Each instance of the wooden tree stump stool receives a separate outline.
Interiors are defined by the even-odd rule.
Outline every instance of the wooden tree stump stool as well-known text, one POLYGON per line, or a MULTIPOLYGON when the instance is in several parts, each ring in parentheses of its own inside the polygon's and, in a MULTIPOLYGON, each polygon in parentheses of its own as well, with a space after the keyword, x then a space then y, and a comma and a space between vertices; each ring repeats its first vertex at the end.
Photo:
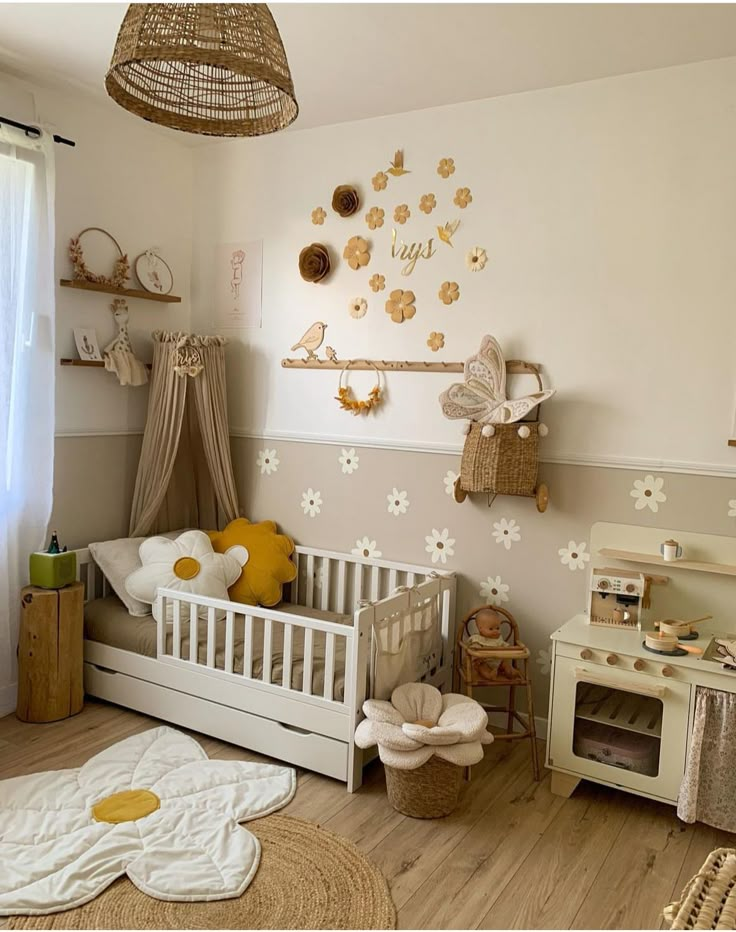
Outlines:
POLYGON ((51 722, 69 717, 80 712, 83 706, 83 583, 76 582, 61 589, 45 589, 29 586, 22 590, 18 656, 18 690, 16 714, 21 721, 35 723, 51 722))

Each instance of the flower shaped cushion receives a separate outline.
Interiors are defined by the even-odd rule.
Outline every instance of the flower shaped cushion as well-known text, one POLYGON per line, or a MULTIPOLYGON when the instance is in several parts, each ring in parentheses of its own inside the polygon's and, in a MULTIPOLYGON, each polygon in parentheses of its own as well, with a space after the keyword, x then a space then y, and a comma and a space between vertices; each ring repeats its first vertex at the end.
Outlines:
MULTIPOLYGON (((187 593, 228 600, 228 588, 238 579, 242 570, 242 563, 247 556, 236 550, 230 553, 216 553, 206 533, 193 529, 182 534, 174 540, 163 537, 154 537, 146 540, 140 545, 139 553, 142 566, 126 577, 125 586, 130 595, 142 602, 152 604, 154 617, 158 620, 156 597, 158 588, 167 588, 187 593)), ((167 604, 167 619, 171 620, 174 606, 167 604)), ((208 610, 204 606, 199 612, 205 618, 208 610)), ((216 617, 224 617, 224 612, 218 611, 216 617)))
POLYGON ((296 578, 297 568, 290 558, 294 548, 293 540, 284 535, 278 535, 276 522, 268 521, 253 524, 243 517, 230 522, 222 532, 208 532, 214 548, 217 553, 227 553, 237 546, 244 561, 242 572, 239 577, 229 588, 230 598, 235 601, 253 605, 260 605, 268 607, 277 605, 282 600, 282 586, 296 578))
POLYGON ((492 743, 493 737, 486 729, 488 724, 486 712, 474 699, 458 694, 442 694, 435 687, 420 683, 409 683, 398 687, 393 691, 390 702, 382 700, 367 700, 362 707, 366 718, 358 726, 355 733, 355 744, 364 748, 378 744, 379 756, 383 762, 398 769, 415 769, 435 756, 461 766, 468 766, 479 762, 483 757, 482 745, 492 743))
POLYGON ((95 897, 123 873, 142 891, 156 899, 178 901, 214 900, 240 896, 254 877, 260 858, 260 842, 237 823, 269 814, 289 802, 296 789, 295 771, 288 767, 227 760, 209 760, 197 742, 172 728, 159 727, 119 742, 91 759, 80 769, 46 772, 0 781, 0 915, 52 913, 79 906, 95 897))

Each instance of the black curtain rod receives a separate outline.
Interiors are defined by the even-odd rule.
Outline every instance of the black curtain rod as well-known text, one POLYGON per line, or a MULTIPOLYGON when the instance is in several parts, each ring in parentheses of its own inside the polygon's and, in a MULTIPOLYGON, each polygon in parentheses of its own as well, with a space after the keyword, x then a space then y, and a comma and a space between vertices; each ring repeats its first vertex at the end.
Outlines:
MULTIPOLYGON (((43 132, 37 127, 18 122, 6 117, 0 116, 0 122, 24 131, 26 135, 35 138, 40 138, 43 132)), ((75 147, 77 143, 54 133, 52 136, 54 143, 75 147)))

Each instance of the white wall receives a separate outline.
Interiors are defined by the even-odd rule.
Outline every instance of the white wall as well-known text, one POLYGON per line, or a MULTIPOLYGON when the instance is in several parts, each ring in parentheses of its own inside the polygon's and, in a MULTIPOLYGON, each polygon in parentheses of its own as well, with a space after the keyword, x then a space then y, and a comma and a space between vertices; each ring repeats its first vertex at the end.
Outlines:
MULTIPOLYGON (((116 238, 132 262, 146 248, 156 245, 173 270, 175 293, 182 296, 182 304, 165 304, 129 299, 130 331, 133 346, 142 358, 151 360, 150 333, 156 328, 188 329, 190 320, 189 296, 192 228, 191 194, 192 186, 191 152, 171 135, 159 131, 110 102, 98 101, 86 94, 28 86, 0 76, 0 114, 53 125, 55 131, 76 141, 76 148, 56 145, 56 279, 73 277, 67 249, 70 238, 89 225, 105 228, 116 238)), ((56 434, 143 431, 148 389, 122 388, 113 375, 104 371, 63 367, 57 370, 56 434)), ((95 327, 102 348, 116 333, 109 306, 114 297, 56 287, 57 357, 77 357, 73 336, 73 327, 95 327)), ((90 257, 87 264, 95 271, 109 274, 108 266, 96 268, 90 257)), ((128 286, 138 287, 134 274, 128 286)))
MULTIPOLYGON (((459 425, 443 419, 435 399, 451 376, 388 374, 389 401, 378 417, 358 420, 340 411, 334 401, 337 375, 283 370, 278 363, 310 323, 320 318, 329 324, 327 341, 342 356, 461 360, 475 350, 483 333, 494 332, 509 355, 541 362, 558 395, 543 414, 552 431, 545 450, 549 458, 588 462, 636 462, 731 471, 735 453, 726 446, 733 420, 736 271, 733 154, 736 147, 733 58, 253 140, 213 144, 195 151, 195 258, 193 292, 198 327, 211 326, 212 256, 216 243, 264 238, 263 329, 239 336, 229 358, 232 427, 238 432, 450 448, 458 443, 459 425), (396 230, 409 242, 433 235, 435 223, 461 218, 453 251, 439 243, 437 255, 405 279, 389 255, 393 207, 403 201, 412 207, 412 220, 396 230), (329 244, 338 267, 326 285, 308 285, 299 278, 296 259, 302 246, 316 239, 329 244), (383 311, 389 289, 409 286, 417 295, 417 317, 397 327, 383 311), (365 209, 347 221, 328 210, 332 191, 338 183, 355 183, 362 191, 365 209), (368 269, 353 273, 340 258, 345 241, 356 233, 372 241, 373 255, 368 269), (403 146, 409 173, 376 195, 369 180, 403 146), (471 275, 464 267, 464 253, 475 244, 487 248, 491 261, 482 273, 471 275), (437 300, 438 285, 448 278, 461 284, 461 300, 448 309, 437 300), (362 216, 371 205, 385 207, 386 224, 369 233, 362 216), (361 321, 350 319, 346 305, 353 296, 367 297, 370 311, 361 321), (455 188, 468 185, 475 200, 465 212, 451 204, 455 188), (420 194, 434 192, 441 206, 428 218, 417 210, 420 194), (431 329, 445 332, 446 350, 433 355, 424 343, 431 329), (435 173, 439 157, 453 156, 458 171, 446 182, 435 173), (386 275, 388 290, 375 296, 366 284, 373 271, 386 275), (329 211, 324 227, 310 224, 310 211, 319 204, 329 211)), ((375 379, 365 372, 350 379, 360 395, 375 379)))

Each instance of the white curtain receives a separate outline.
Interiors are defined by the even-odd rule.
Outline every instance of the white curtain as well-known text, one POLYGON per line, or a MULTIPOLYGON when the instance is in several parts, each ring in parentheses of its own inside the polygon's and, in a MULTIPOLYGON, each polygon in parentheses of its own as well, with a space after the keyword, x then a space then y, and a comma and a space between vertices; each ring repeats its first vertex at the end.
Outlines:
POLYGON ((53 214, 54 192, 53 143, 46 134, 39 140, 28 139, 22 132, 0 125, 0 716, 15 708, 16 652, 21 587, 26 584, 29 553, 43 546, 52 505, 54 442, 54 309, 53 214))

